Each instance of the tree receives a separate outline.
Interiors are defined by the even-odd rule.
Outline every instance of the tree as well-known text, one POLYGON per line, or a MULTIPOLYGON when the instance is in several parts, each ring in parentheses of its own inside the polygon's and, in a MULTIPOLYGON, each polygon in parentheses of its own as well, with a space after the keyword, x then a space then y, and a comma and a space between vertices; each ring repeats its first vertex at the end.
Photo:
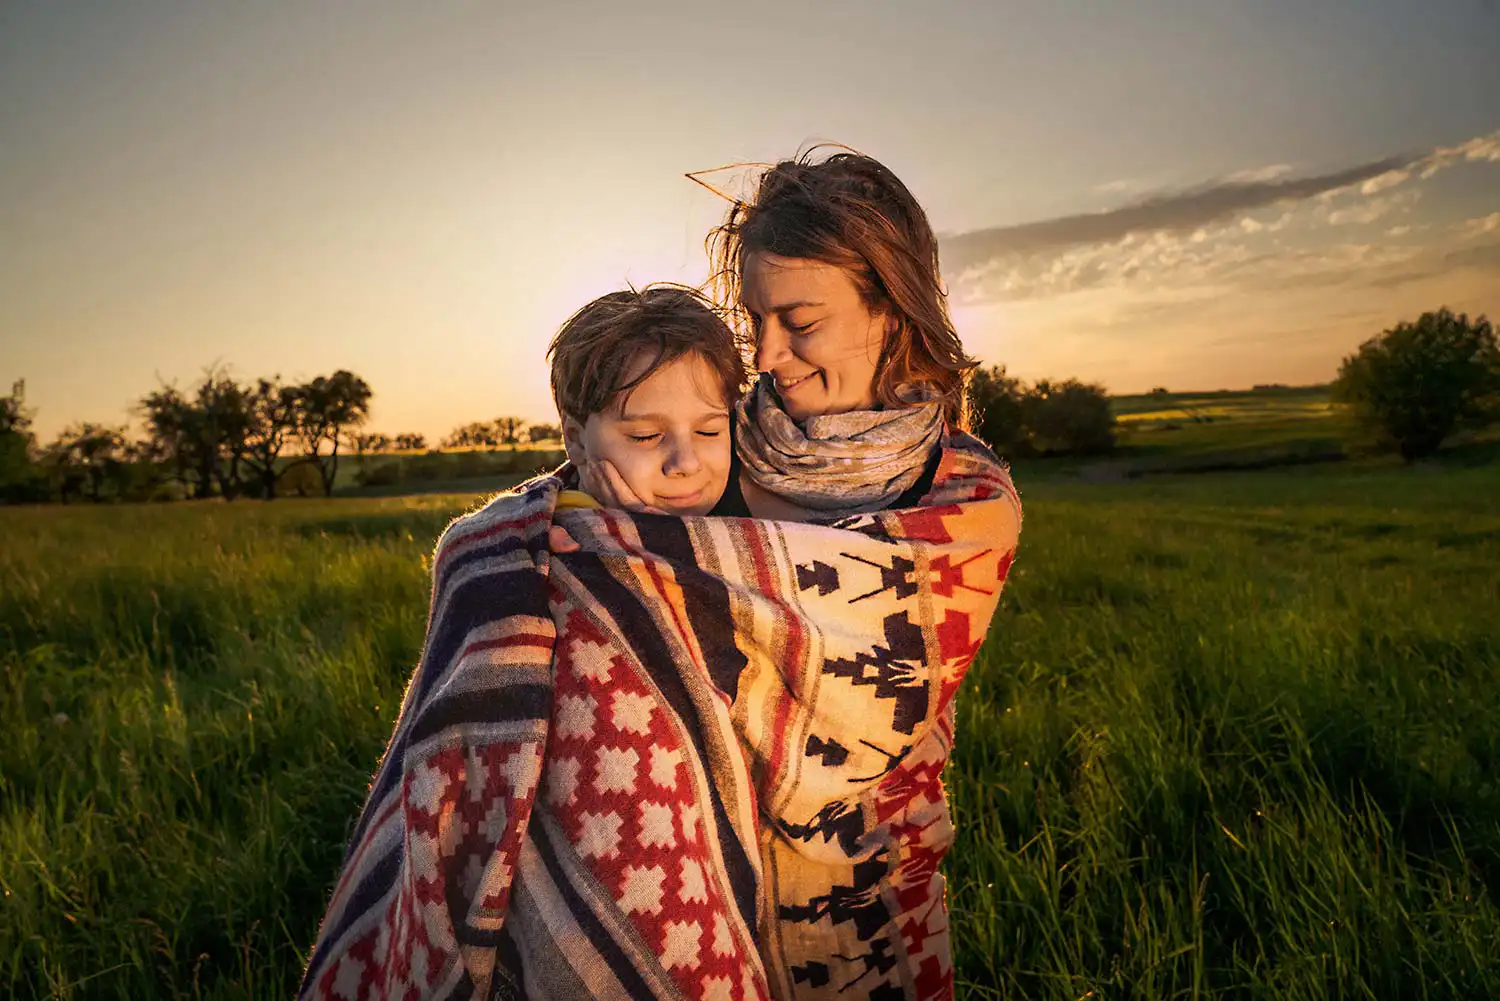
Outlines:
POLYGON ((207 497, 212 478, 198 475, 212 456, 200 448, 201 416, 173 385, 165 385, 141 398, 136 407, 146 426, 148 447, 163 465, 171 469, 174 477, 192 497, 207 497))
POLYGON ((50 467, 60 498, 65 502, 75 493, 96 502, 104 498, 106 485, 112 486, 116 495, 123 493, 123 486, 128 477, 127 458, 127 444, 123 428, 86 422, 66 428, 44 452, 46 464, 50 467))
POLYGON ((1359 428, 1396 450, 1407 463, 1434 453, 1459 428, 1481 425, 1500 416, 1500 347, 1494 328, 1483 315, 1472 321, 1464 314, 1455 314, 1445 308, 1422 314, 1415 322, 1402 322, 1363 343, 1358 351, 1344 359, 1332 388, 1333 398, 1349 410, 1359 428))
POLYGON ((1032 446, 1039 452, 1046 454, 1096 454, 1112 450, 1115 444, 1114 435, 1115 420, 1105 387, 1071 379, 1056 383, 1041 379, 1021 399, 1021 418, 1030 435, 1032 446))
POLYGON ((271 501, 277 494, 277 483, 283 471, 281 460, 282 451, 296 434, 301 422, 301 394, 298 387, 282 383, 278 374, 270 378, 260 378, 247 395, 248 428, 244 443, 244 462, 255 478, 260 498, 271 501))
POLYGON ((351 430, 363 424, 368 417, 372 391, 365 381, 351 372, 340 370, 329 376, 320 376, 300 387, 301 419, 298 426, 298 433, 307 461, 317 466, 325 496, 331 496, 337 471, 339 448, 351 430))
POLYGON ((491 449, 499 444, 494 426, 488 422, 471 422, 455 429, 442 442, 443 447, 453 449, 486 447, 491 449))
POLYGON ((553 424, 532 424, 527 429, 527 435, 531 443, 535 444, 546 441, 559 441, 562 437, 562 432, 560 426, 553 424))
POLYGON ((360 454, 377 454, 391 451, 393 447, 393 439, 388 435, 376 432, 356 433, 349 436, 349 443, 360 454))
POLYGON ((167 384, 141 398, 137 406, 148 431, 148 451, 160 457, 195 498, 209 497, 216 488, 227 499, 233 499, 242 489, 241 465, 250 451, 254 432, 251 394, 221 368, 206 369, 191 400, 173 385, 167 384))
POLYGON ((390 451, 393 444, 391 436, 376 432, 367 433, 355 431, 347 435, 347 443, 355 452, 357 467, 356 482, 363 485, 369 482, 370 471, 369 456, 390 451))
POLYGON ((418 433, 403 433, 396 435, 394 447, 398 451, 418 451, 427 449, 425 436, 418 433))
POLYGON ((11 395, 0 398, 0 502, 10 503, 46 499, 46 483, 34 460, 35 437, 31 430, 33 411, 25 406, 25 380, 17 380, 13 385, 11 395))
POLYGON ((516 417, 501 417, 494 420, 495 437, 498 441, 513 448, 519 443, 521 431, 525 424, 524 420, 516 417))
POLYGON ((233 500, 242 490, 241 466, 248 450, 253 421, 250 411, 250 393, 223 370, 209 370, 204 376, 197 393, 196 406, 202 418, 200 447, 204 453, 212 457, 210 468, 221 495, 227 500, 233 500))
POLYGON ((1021 402, 1026 390, 1020 380, 1009 376, 1005 366, 993 366, 988 369, 976 369, 970 380, 968 392, 975 433, 999 454, 1011 458, 1030 453, 1029 435, 1022 419, 1021 402))

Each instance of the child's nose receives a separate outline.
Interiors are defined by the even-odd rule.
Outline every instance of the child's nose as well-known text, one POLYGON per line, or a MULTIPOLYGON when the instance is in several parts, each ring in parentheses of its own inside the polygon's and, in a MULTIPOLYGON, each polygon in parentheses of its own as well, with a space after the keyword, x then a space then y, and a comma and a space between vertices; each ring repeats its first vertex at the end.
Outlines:
POLYGON ((701 465, 693 442, 689 439, 674 438, 664 466, 665 472, 669 475, 690 475, 697 472, 701 465))

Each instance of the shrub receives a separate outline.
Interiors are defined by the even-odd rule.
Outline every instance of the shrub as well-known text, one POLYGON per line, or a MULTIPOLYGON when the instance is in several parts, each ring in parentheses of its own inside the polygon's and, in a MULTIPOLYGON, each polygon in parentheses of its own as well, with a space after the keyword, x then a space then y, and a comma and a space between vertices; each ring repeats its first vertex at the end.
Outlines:
POLYGON ((1008 375, 1005 366, 993 366, 988 369, 977 369, 971 378, 968 390, 974 433, 993 448, 997 454, 1010 459, 1031 453, 1029 436, 1022 419, 1022 401, 1026 389, 1019 380, 1008 375))
POLYGON ((1071 379, 1058 383, 1042 380, 1036 383, 1020 401, 1021 420, 1029 434, 1033 449, 1044 454, 1096 454, 1111 451, 1115 443, 1114 434, 1115 420, 1105 387, 1071 379))
POLYGON ((1444 308, 1424 314, 1414 322, 1403 322, 1364 343, 1357 352, 1345 358, 1332 388, 1334 399, 1347 407, 1358 429, 1398 452, 1407 463, 1434 453, 1451 434, 1463 427, 1484 425, 1500 415, 1500 347, 1491 323, 1482 316, 1474 320, 1444 308))

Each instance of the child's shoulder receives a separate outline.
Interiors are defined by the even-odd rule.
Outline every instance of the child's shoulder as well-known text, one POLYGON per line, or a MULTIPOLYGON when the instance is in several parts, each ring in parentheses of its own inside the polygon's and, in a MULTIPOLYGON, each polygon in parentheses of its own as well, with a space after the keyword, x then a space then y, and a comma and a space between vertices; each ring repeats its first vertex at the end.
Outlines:
POLYGON ((445 555, 481 542, 544 532, 563 486, 556 473, 540 475, 492 498, 479 508, 458 516, 448 523, 436 543, 435 556, 440 563, 445 555))

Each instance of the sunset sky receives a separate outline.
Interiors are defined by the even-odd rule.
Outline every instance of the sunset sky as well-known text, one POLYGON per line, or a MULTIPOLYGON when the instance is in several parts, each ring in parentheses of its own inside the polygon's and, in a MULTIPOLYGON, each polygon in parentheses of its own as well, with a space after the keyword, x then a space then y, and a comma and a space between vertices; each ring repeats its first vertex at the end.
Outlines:
POLYGON ((185 382, 216 361, 245 378, 274 373, 295 379, 349 367, 375 388, 372 430, 442 435, 461 422, 510 414, 551 421, 543 349, 559 323, 585 301, 626 282, 704 279, 703 236, 726 206, 683 172, 785 156, 818 139, 846 143, 882 159, 913 189, 939 231, 954 316, 969 352, 1027 378, 1079 376, 1121 392, 1327 381, 1357 343, 1396 321, 1442 305, 1500 319, 1500 5, 1492 0, 1210 0, 743 3, 263 2, 10 2, 0 5, 0 385, 23 377, 44 440, 72 420, 127 421, 129 404, 162 381, 185 382))

